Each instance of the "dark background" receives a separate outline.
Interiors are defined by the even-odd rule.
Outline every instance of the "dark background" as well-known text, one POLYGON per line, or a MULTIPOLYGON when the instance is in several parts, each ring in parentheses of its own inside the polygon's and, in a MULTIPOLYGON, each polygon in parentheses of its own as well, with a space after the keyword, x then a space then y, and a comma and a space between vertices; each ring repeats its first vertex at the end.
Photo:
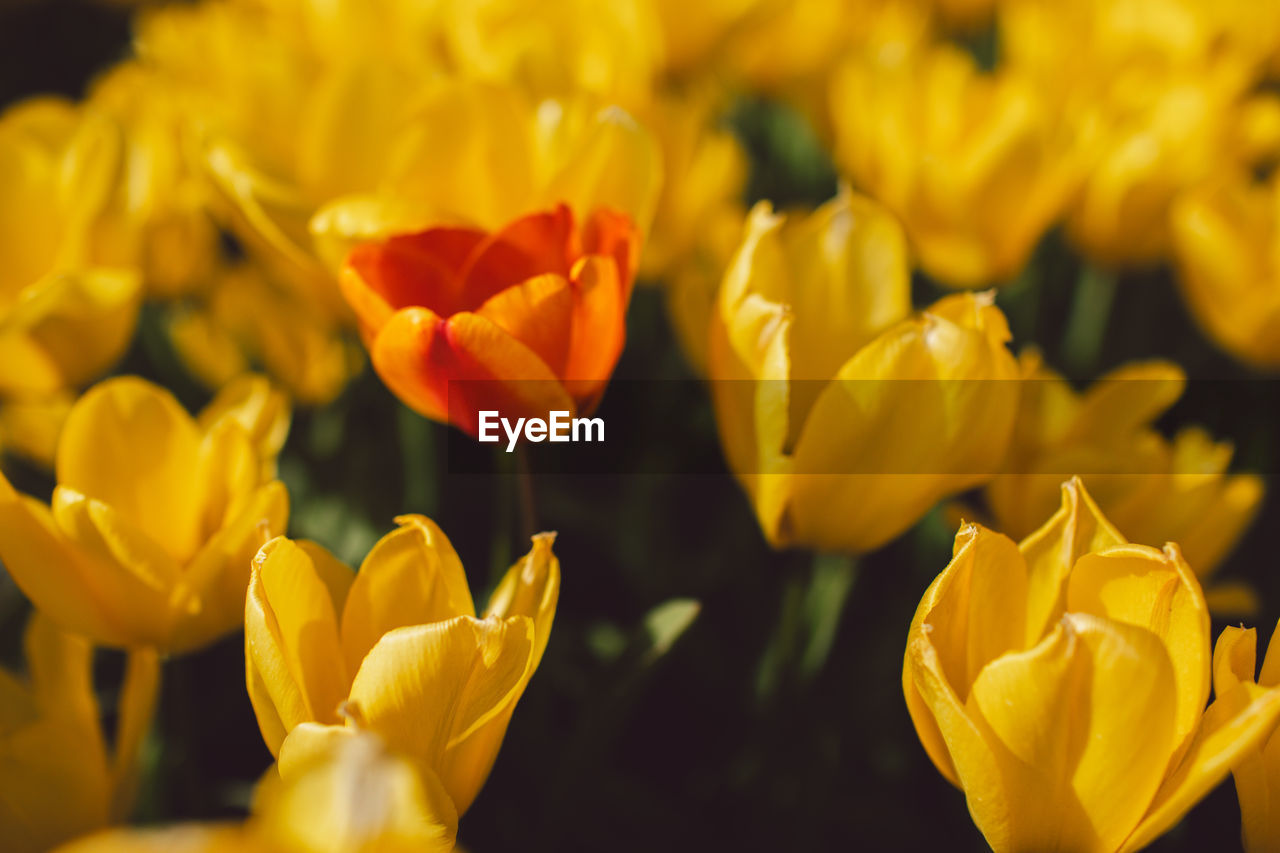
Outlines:
MULTIPOLYGON (((968 849, 985 849, 959 794, 934 770, 917 741, 902 700, 900 674, 906 631, 920 595, 949 559, 951 535, 937 510, 901 539, 859 562, 768 549, 745 499, 720 463, 711 407, 674 342, 657 289, 640 288, 632 306, 629 341, 618 379, 682 379, 649 408, 606 396, 603 419, 647 418, 660 442, 633 450, 655 474, 533 476, 536 527, 557 530, 564 589, 546 658, 524 697, 488 785, 463 821, 460 839, 472 851, 968 849), (645 616, 672 599, 696 599, 702 606, 691 626, 665 650, 645 616)), ((514 459, 496 450, 471 474, 450 473, 447 431, 404 410, 369 371, 323 411, 298 411, 280 466, 294 503, 290 534, 318 539, 354 565, 399 512, 426 512, 450 535, 479 595, 527 548, 514 459)), ((1076 377, 1090 377, 1132 358, 1170 357, 1196 381, 1161 426, 1200 423, 1237 446, 1237 468, 1274 472, 1278 418, 1269 383, 1233 381, 1258 379, 1214 350, 1186 316, 1167 270, 1122 275, 1110 306, 1080 300, 1076 285, 1085 271, 1055 233, 1043 242, 1031 273, 999 295, 1019 345, 1035 341, 1052 365, 1076 377), (1080 322, 1101 332, 1096 343, 1082 346, 1069 327, 1080 322)), ((270 764, 244 690, 243 637, 237 634, 203 652, 167 662, 158 722, 145 756, 149 775, 135 817, 140 823, 242 816, 253 782, 270 764)), ((38 91, 80 95, 92 74, 128 51, 128 11, 96 3, 0 1, 0 107, 38 91)), ((729 116, 756 162, 748 199, 820 202, 835 190, 831 168, 798 117, 774 104, 744 98, 729 116)), ((1269 637, 1280 596, 1269 532, 1280 524, 1280 505, 1272 494, 1253 528, 1219 575, 1253 581, 1265 601, 1257 626, 1269 637)), ((1152 848, 1159 850, 1226 850, 1238 845, 1239 813, 1229 781, 1152 848)), ((151 309, 146 309, 137 341, 119 369, 162 381, 194 409, 209 397, 176 366, 151 309)), ((0 593, 0 647, 9 666, 20 666, 19 639, 27 607, 7 581, 0 593)), ((53 485, 48 476, 13 459, 5 464, 17 488, 46 498, 53 485)), ((119 677, 119 656, 103 651, 99 674, 107 707, 119 677)), ((919 279, 917 306, 942 292, 919 279)))

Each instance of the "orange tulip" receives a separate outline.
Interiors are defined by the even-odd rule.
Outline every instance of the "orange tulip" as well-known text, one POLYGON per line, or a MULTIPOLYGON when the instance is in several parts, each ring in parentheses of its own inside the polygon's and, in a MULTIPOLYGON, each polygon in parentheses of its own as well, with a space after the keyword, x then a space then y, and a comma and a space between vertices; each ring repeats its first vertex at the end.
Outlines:
POLYGON ((624 344, 625 320, 639 249, 639 231, 627 215, 610 209, 596 209, 581 224, 563 203, 552 209, 529 214, 492 233, 468 227, 437 227, 358 246, 348 257, 341 280, 345 297, 356 313, 375 368, 388 387, 407 405, 429 418, 451 423, 475 436, 480 409, 498 410, 504 416, 545 416, 551 410, 585 413, 597 404, 624 344))

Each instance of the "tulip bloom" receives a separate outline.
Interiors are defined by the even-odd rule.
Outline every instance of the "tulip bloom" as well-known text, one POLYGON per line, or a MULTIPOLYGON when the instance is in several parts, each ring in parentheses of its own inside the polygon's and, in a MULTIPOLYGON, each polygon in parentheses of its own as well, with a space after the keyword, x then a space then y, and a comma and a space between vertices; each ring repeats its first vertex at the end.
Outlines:
POLYGON ((379 540, 356 574, 316 545, 279 538, 265 545, 255 559, 245 608, 247 687, 265 742, 278 757, 281 775, 287 779, 316 753, 360 730, 371 731, 436 775, 459 814, 466 812, 490 771, 515 706, 540 661, 549 636, 559 591, 560 571, 549 533, 535 537, 531 551, 509 571, 491 598, 485 617, 478 620, 461 564, 446 537, 432 521, 420 516, 403 516, 399 528, 379 540))
POLYGON ((43 98, 24 102, 0 114, 0 258, 5 259, 0 268, 0 398, 41 398, 85 384, 110 366, 122 353, 133 336, 141 287, 136 269, 106 264, 91 251, 93 227, 108 201, 120 156, 114 128, 102 118, 57 99, 43 98))
POLYGON ((925 593, 909 630, 903 673, 904 693, 918 735, 941 774, 964 791, 974 821, 995 851, 1054 849, 1111 851, 1140 849, 1171 827, 1241 759, 1261 744, 1280 720, 1280 690, 1219 697, 1206 711, 1210 676, 1209 616, 1200 587, 1175 544, 1160 550, 1128 543, 1100 512, 1078 479, 1064 485, 1061 509, 1021 544, 977 525, 964 525, 957 534, 953 560, 925 593))
MULTIPOLYGON (((1264 851, 1280 849, 1280 739, 1273 734, 1261 742, 1232 768, 1241 810, 1244 846, 1247 851, 1264 851)), ((1260 670, 1255 678, 1257 635, 1255 629, 1229 626, 1223 630, 1214 649, 1213 676, 1215 694, 1224 702, 1227 698, 1241 706, 1280 686, 1280 643, 1273 632, 1260 670)))
POLYGON ((351 254, 341 280, 345 295, 358 316, 376 370, 392 391, 417 412, 477 434, 478 410, 498 410, 505 416, 545 416, 550 411, 587 412, 597 404, 621 351, 625 335, 625 319, 639 247, 639 235, 628 216, 611 210, 597 210, 579 224, 570 208, 562 206, 520 218, 494 234, 462 227, 434 228, 358 247, 351 254))
POLYGON ((195 853, 348 853, 352 851, 395 851, 422 853, 446 853, 455 849, 457 815, 433 774, 409 759, 391 753, 375 735, 364 733, 337 740, 302 765, 288 781, 267 777, 255 796, 254 813, 244 825, 187 824, 157 829, 107 831, 58 848, 59 853, 166 853, 175 849, 195 853))
POLYGON ((832 83, 831 102, 836 162, 848 175, 901 218, 924 270, 940 282, 954 287, 973 287, 1008 282, 1023 268, 1040 237, 1061 214, 1079 178, 1068 132, 1031 81, 1007 69, 986 75, 958 48, 933 47, 907 51, 871 51, 855 54, 838 69, 832 83))
POLYGON ((167 653, 187 652, 205 645, 239 626, 251 557, 265 539, 284 529, 289 504, 283 483, 263 479, 264 465, 251 434, 234 415, 221 417, 202 429, 164 389, 131 376, 104 381, 87 392, 72 408, 60 438, 56 462, 57 484, 49 506, 20 494, 0 475, 0 558, 18 586, 53 620, 102 644, 123 647, 151 646, 167 653))
POLYGON ((0 834, 9 853, 41 853, 57 843, 126 818, 133 805, 139 751, 152 718, 158 682, 158 657, 150 649, 130 652, 116 710, 118 721, 110 750, 101 727, 93 682, 93 648, 85 639, 62 632, 38 612, 29 620, 24 637, 29 684, 0 669, 0 706, 3 710, 0 734, 5 770, 0 776, 0 834))
POLYGON ((724 278, 711 331, 711 385, 721 440, 727 460, 753 501, 762 530, 774 548, 796 545, 859 553, 878 547, 907 529, 941 497, 981 483, 997 471, 1006 449, 1016 407, 1017 381, 1017 365, 1005 345, 1009 335, 1004 318, 988 294, 947 297, 915 317, 910 314, 909 273, 904 236, 895 221, 873 201, 845 192, 807 217, 786 220, 761 202, 750 215, 744 240, 724 278))
POLYGON ((1280 173, 1263 185, 1252 184, 1242 176, 1186 194, 1174 208, 1172 231, 1182 294, 1198 324, 1217 345, 1248 365, 1272 371, 1280 369, 1280 173))
MULTIPOLYGON (((1208 580, 1252 522, 1265 491, 1259 476, 1227 474, 1233 447, 1213 440, 1202 428, 1184 428, 1168 441, 1151 424, 1182 395, 1186 377, 1175 364, 1155 361, 1128 365, 1105 375, 1083 394, 1077 394, 1067 381, 1044 365, 1037 353, 1026 351, 1020 359, 1024 377, 1018 419, 1004 471, 986 486, 985 495, 996 527, 1015 539, 1030 535, 1058 506, 1062 478, 1078 473, 1107 516, 1135 542, 1152 545, 1175 540, 1202 583, 1208 580)), ((1256 595, 1244 585, 1226 584, 1206 590, 1211 609, 1245 613, 1257 608, 1256 595)))

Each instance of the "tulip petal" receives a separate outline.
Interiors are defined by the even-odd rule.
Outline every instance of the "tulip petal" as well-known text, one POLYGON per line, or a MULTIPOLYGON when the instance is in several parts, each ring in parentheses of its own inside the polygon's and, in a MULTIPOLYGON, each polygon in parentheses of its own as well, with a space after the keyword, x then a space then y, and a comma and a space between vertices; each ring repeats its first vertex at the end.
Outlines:
POLYGON ((445 622, 397 629, 384 636, 366 656, 352 685, 349 699, 360 725, 381 735, 395 749, 441 771, 440 776, 460 813, 465 812, 474 794, 468 777, 466 789, 454 779, 473 768, 469 765, 450 772, 446 764, 451 748, 511 708, 527 682, 533 655, 533 622, 526 617, 480 620, 465 615, 445 622))
MULTIPOLYGON (((349 684, 341 654, 336 617, 328 590, 321 582, 306 552, 282 536, 262 547, 254 561, 246 604, 245 626, 246 657, 261 676, 260 684, 249 684, 256 711, 263 702, 274 710, 286 731, 305 721, 337 722, 337 712, 349 684), (266 695, 253 695, 259 687, 265 687, 266 695)), ((277 734, 270 725, 263 730, 264 738, 277 734)), ((274 755, 280 743, 267 742, 274 755)))
POLYGON ((1064 443, 1105 440, 1110 437, 1130 435, 1150 424, 1181 397, 1186 385, 1185 373, 1178 365, 1164 361, 1149 361, 1125 365, 1098 379, 1081 398, 1070 430, 1063 439, 1064 443))
POLYGON ((1010 850, 1049 849, 1114 850, 1136 826, 1164 777, 1167 759, 1175 744, 1173 705, 1176 698, 1174 675, 1162 642, 1147 630, 1098 617, 1071 613, 1036 647, 996 659, 976 677, 967 707, 995 751, 1002 772, 1013 821, 1010 850))
POLYGON ((1223 696, 1219 696, 1204 713, 1203 719, 1180 763, 1159 788, 1145 817, 1119 850, 1123 852, 1141 849, 1176 824, 1188 810, 1222 781, 1230 771, 1249 755, 1261 749, 1280 721, 1280 691, 1263 689, 1251 684, 1239 684, 1223 696))
POLYGON ((601 255, 613 258, 618 279, 621 284, 624 304, 629 298, 639 262, 641 237, 630 216, 620 211, 606 208, 597 208, 591 212, 582 227, 582 249, 585 256, 601 255))
POLYGON ((459 272, 466 260, 486 239, 484 232, 467 228, 436 227, 413 234, 392 236, 382 243, 366 243, 353 249, 341 280, 344 295, 367 331, 376 331, 399 309, 422 305, 443 317, 476 306, 481 300, 474 300, 463 290, 463 280, 459 272))
POLYGON ((1028 567, 1027 643, 1035 643, 1065 613, 1067 598, 1066 580, 1077 560, 1085 554, 1124 544, 1126 540, 1103 515, 1079 479, 1073 478, 1062 485, 1062 506, 1040 529, 1019 543, 1028 567))
POLYGON ((552 551, 556 533, 541 533, 534 536, 531 550, 508 570, 491 595, 485 614, 486 618, 495 617, 503 620, 515 616, 526 616, 532 620, 534 631, 534 646, 531 672, 538 667, 550 635, 560 591, 561 574, 559 561, 552 551))
POLYGON ((581 252, 572 211, 563 203, 552 209, 524 216, 510 223, 478 244, 458 273, 466 302, 460 309, 475 311, 486 301, 502 291, 528 279, 549 273, 568 279, 571 260, 581 252))
POLYGON ((396 628, 440 622, 459 616, 475 616, 475 610, 462 564, 447 537, 433 521, 419 514, 397 517, 398 528, 380 539, 366 557, 350 589, 341 617, 341 639, 348 672, 356 672, 367 654, 384 635, 396 628))
POLYGON ((1210 692, 1210 621, 1201 588, 1174 545, 1167 546, 1164 553, 1140 545, 1124 545, 1081 556, 1068 579, 1067 606, 1071 613, 1088 613, 1148 629, 1164 643, 1173 664, 1177 692, 1175 725, 1177 747, 1174 762, 1194 732, 1210 692))
POLYGON ((966 525, 956 535, 953 560, 935 580, 920 602, 909 631, 908 651, 904 662, 903 683, 908 709, 922 744, 942 774, 955 784, 960 782, 932 704, 942 703, 951 717, 963 706, 974 678, 988 662, 1008 651, 1022 648, 1022 628, 1019 618, 1026 573, 1015 545, 1007 538, 976 525, 966 525), (933 670, 931 680, 939 682, 932 703, 921 692, 919 669, 924 659, 933 670), (1008 619, 993 620, 985 617, 988 610, 1008 614, 1008 619), (911 652, 916 643, 928 648, 927 659, 922 651, 911 652))
POLYGON ((288 849, 317 850, 396 850, 446 853, 454 849, 459 814, 436 774, 426 765, 390 752, 376 735, 339 728, 305 724, 294 731, 281 751, 281 783, 258 808, 264 836, 278 840, 288 849))
POLYGON ((593 409, 611 375, 624 347, 626 331, 627 281, 619 278, 616 262, 604 257, 593 256, 581 259, 572 270, 572 281, 574 286, 572 316, 566 358, 562 372, 567 390, 580 404, 580 410, 587 411, 593 409))
POLYGON ((576 295, 567 278, 555 273, 547 273, 524 280, 493 295, 475 310, 476 314, 489 320, 503 331, 529 348, 558 376, 565 376, 572 332, 577 330, 575 312, 576 295))
POLYGON ((1255 629, 1246 629, 1227 625, 1223 630, 1214 646, 1212 663, 1213 673, 1213 689, 1216 696, 1223 696, 1241 682, 1254 683, 1256 675, 1256 647, 1257 633, 1255 629))
POLYGON ((199 466, 201 437, 193 420, 167 391, 133 376, 107 380, 88 391, 74 406, 64 426, 58 449, 57 482, 111 506, 181 563, 194 555, 201 540, 200 493, 192 473, 199 466))
POLYGON ((18 494, 0 472, 0 559, 15 582, 36 605, 60 625, 86 635, 103 644, 125 646, 137 640, 136 626, 128 617, 139 596, 154 595, 154 590, 138 589, 138 579, 132 576, 116 577, 120 569, 114 565, 101 565, 88 552, 64 539, 48 507, 33 499, 18 494))

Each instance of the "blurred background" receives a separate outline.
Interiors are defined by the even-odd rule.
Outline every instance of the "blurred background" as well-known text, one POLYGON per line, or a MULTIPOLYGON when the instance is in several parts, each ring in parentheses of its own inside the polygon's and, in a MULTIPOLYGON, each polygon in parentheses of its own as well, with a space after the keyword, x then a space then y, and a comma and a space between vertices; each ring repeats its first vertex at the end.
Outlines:
MULTIPOLYGON (((949 560, 955 515, 939 507, 899 540, 861 560, 770 550, 729 471, 695 476, 669 473, 720 459, 712 405, 683 356, 657 288, 639 287, 629 315, 628 344, 614 381, 670 379, 670 396, 647 407, 630 395, 607 395, 600 412, 605 421, 632 419, 664 440, 633 451, 652 462, 653 474, 566 476, 538 472, 532 480, 535 527, 554 530, 565 579, 551 644, 514 719, 492 777, 462 825, 460 838, 469 850, 703 850, 985 849, 959 794, 939 776, 917 741, 901 696, 901 661, 906 630, 922 592, 949 560)), ((452 474, 446 428, 410 413, 366 369, 329 406, 298 409, 279 466, 293 503, 290 535, 317 539, 353 565, 402 511, 435 518, 455 544, 475 588, 487 588, 528 546, 514 458, 477 448, 473 464, 487 473, 452 474)), ((1275 472, 1280 418, 1274 383, 1219 353, 1194 325, 1166 267, 1123 273, 1102 297, 1088 285, 1083 262, 1055 229, 1040 241, 1028 272, 996 295, 1018 342, 1036 341, 1047 362, 1080 384, 1130 360, 1162 357, 1179 363, 1191 378, 1184 396, 1157 424, 1166 435, 1194 423, 1236 447, 1233 469, 1275 472)), ((136 818, 140 823, 243 815, 253 785, 270 763, 244 689, 243 635, 237 634, 204 651, 169 662, 136 818)), ((106 3, 0 0, 0 109, 36 92, 81 97, 96 73, 127 54, 130 8, 106 3)), ((836 171, 803 115, 777 100, 742 95, 725 118, 751 158, 745 203, 768 197, 779 206, 822 203, 836 191, 836 171)), ((1280 584, 1271 532, 1280 527, 1280 497, 1273 492, 1218 576, 1252 583, 1262 605, 1252 622, 1266 638, 1280 613, 1280 584)), ((145 306, 135 343, 115 372, 138 374, 162 383, 194 410, 210 397, 177 363, 155 307, 145 306)), ((1239 809, 1228 781, 1152 850, 1236 849, 1239 809)), ((7 578, 0 592, 4 664, 21 667, 20 636, 27 604, 7 578)), ((46 500, 54 484, 47 473, 14 457, 4 461, 16 488, 46 500)), ((119 656, 100 651, 99 682, 108 692, 119 680, 119 656)), ((946 291, 917 272, 913 302, 927 305, 946 291)), ((965 47, 989 63, 993 37, 978 31, 965 47)))

